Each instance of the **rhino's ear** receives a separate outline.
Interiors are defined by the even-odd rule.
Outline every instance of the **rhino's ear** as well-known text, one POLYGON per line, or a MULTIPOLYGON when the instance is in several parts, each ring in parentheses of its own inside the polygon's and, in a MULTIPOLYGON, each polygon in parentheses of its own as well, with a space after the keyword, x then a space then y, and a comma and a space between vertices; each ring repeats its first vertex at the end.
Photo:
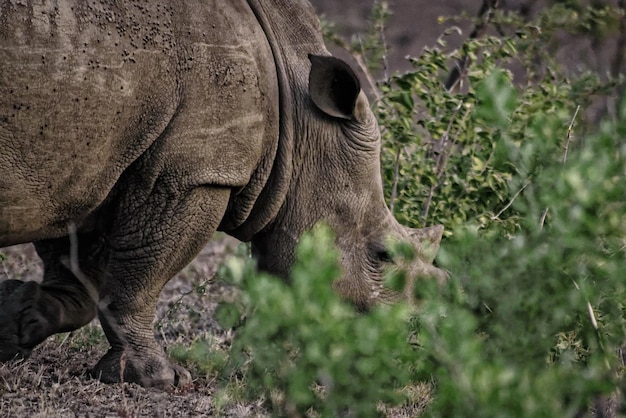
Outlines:
POLYGON ((355 110, 356 102, 360 92, 360 83, 358 78, 350 66, 342 60, 331 56, 320 56, 309 54, 309 59, 311 62, 311 70, 309 76, 309 93, 314 104, 323 112, 333 117, 345 119, 353 119, 355 110))

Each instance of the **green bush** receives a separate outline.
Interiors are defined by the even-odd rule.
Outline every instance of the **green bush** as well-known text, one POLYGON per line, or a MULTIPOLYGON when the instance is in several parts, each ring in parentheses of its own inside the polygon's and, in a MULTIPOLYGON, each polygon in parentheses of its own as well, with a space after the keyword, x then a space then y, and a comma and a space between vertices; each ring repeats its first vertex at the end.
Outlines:
POLYGON ((456 226, 472 223, 483 229, 491 228, 500 233, 512 233, 520 229, 519 214, 510 205, 511 197, 523 189, 546 161, 536 161, 543 158, 561 158, 560 148, 571 134, 571 124, 585 126, 585 108, 597 95, 611 92, 618 80, 601 80, 599 76, 590 72, 577 73, 561 66, 556 62, 552 48, 563 31, 579 32, 586 25, 611 24, 613 16, 603 8, 577 12, 559 4, 543 11, 534 21, 528 22, 513 13, 494 12, 491 23, 504 35, 469 39, 457 50, 448 50, 444 35, 435 48, 426 48, 418 58, 409 58, 414 70, 393 76, 381 83, 381 97, 376 106, 383 134, 383 174, 388 200, 395 216, 403 223, 412 226, 442 223, 449 232, 456 226), (465 67, 457 87, 450 91, 445 88, 444 80, 454 66, 465 67), (534 144, 535 148, 524 148, 528 155, 514 152, 522 142, 534 144), (516 89, 500 89, 513 78, 513 73, 517 75, 516 89), (504 134, 508 137, 507 143, 499 140, 504 134), (500 91, 499 95, 488 94, 495 89, 500 91), (483 103, 494 99, 496 103, 483 103))
MULTIPOLYGON (((575 417, 585 413, 596 398, 625 388, 618 351, 626 339, 624 304, 626 297, 626 181, 626 97, 612 119, 596 124, 584 112, 596 94, 610 92, 620 80, 602 81, 595 73, 574 73, 558 66, 549 47, 561 29, 600 36, 615 25, 614 12, 607 8, 582 8, 560 1, 529 23, 515 14, 494 13, 493 21, 505 34, 468 40, 459 50, 447 51, 444 42, 411 60, 415 70, 384 80, 376 107, 383 133, 383 172, 388 199, 396 217, 409 226, 443 223, 448 231, 436 262, 452 274, 444 288, 421 279, 414 291, 418 306, 410 312, 405 305, 379 308, 360 316, 333 294, 331 285, 339 273, 331 234, 323 227, 302 238, 290 284, 255 272, 251 261, 232 259, 221 273, 244 289, 237 303, 220 307, 218 315, 223 325, 238 327, 225 374, 243 376, 246 397, 265 398, 276 416, 372 416, 395 413, 384 405, 413 402, 402 395, 421 383, 432 383, 434 390, 424 415, 436 417, 575 417), (442 82, 453 64, 467 62, 461 87, 449 92, 442 82)), ((381 30, 388 9, 379 6, 374 15, 378 22, 357 51, 365 63, 384 58, 372 40, 381 30)))
POLYGON ((358 315, 352 307, 340 299, 332 290, 332 281, 338 276, 339 268, 330 229, 319 226, 311 233, 303 236, 298 248, 298 260, 294 267, 290 285, 271 276, 257 275, 250 260, 232 259, 222 274, 245 288, 245 297, 240 306, 247 316, 244 326, 238 329, 231 351, 231 368, 227 371, 229 375, 235 370, 244 370, 247 395, 253 399, 264 397, 270 401, 272 410, 278 415, 300 416, 311 409, 325 416, 338 416, 348 412, 360 417, 378 416, 377 406, 381 402, 397 403, 402 398, 398 390, 410 383, 411 372, 407 365, 413 364, 417 354, 408 343, 407 306, 380 307, 365 315, 358 315))
MULTIPOLYGON (((586 409, 595 396, 609 393, 621 386, 620 364, 616 353, 626 337, 623 304, 626 299, 625 255, 626 241, 626 182, 626 144, 619 145, 626 133, 626 99, 616 124, 603 124, 600 132, 585 138, 584 148, 571 152, 565 162, 544 157, 545 163, 511 205, 520 218, 520 231, 509 237, 482 233, 478 228, 458 228, 444 244, 438 259, 440 265, 449 270, 452 278, 447 291, 442 294, 432 289, 419 289, 425 303, 410 321, 419 344, 421 378, 435 376, 437 387, 429 416, 462 416, 468 409, 483 417, 575 416, 586 409)), ((502 136, 498 145, 524 155, 535 155, 536 141, 525 142, 518 147, 511 147, 511 137, 502 136)), ((508 96, 509 86, 494 90, 491 94, 508 96)), ((483 102, 487 112, 495 99, 483 102)), ((542 144, 549 143, 552 138, 539 136, 542 144)), ((537 129, 551 125, 548 117, 537 129)))

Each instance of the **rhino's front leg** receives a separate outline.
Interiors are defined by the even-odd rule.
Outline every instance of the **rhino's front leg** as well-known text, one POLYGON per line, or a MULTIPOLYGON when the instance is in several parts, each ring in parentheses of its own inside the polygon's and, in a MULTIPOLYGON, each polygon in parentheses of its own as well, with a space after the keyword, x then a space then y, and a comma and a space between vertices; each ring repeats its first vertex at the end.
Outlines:
POLYGON ((101 272, 97 261, 101 259, 101 248, 94 234, 78 234, 73 237, 76 250, 72 251, 70 237, 35 242, 35 247, 44 264, 44 275, 42 283, 8 280, 0 283, 0 350, 0 361, 6 361, 16 357, 27 357, 35 346, 54 333, 69 331, 79 328, 95 318, 99 279, 101 272), (74 273, 71 267, 70 257, 73 252, 76 259, 74 273))
POLYGON ((199 187, 184 193, 178 193, 169 188, 158 189, 158 184, 151 194, 143 199, 132 191, 119 203, 116 223, 110 237, 110 256, 106 279, 101 290, 98 314, 111 348, 92 370, 92 374, 105 382, 114 383, 121 380, 138 383, 146 387, 166 388, 188 382, 191 376, 185 369, 169 361, 164 350, 155 340, 152 325, 159 294, 167 281, 194 258, 216 229, 226 209, 231 190, 224 188, 199 187))

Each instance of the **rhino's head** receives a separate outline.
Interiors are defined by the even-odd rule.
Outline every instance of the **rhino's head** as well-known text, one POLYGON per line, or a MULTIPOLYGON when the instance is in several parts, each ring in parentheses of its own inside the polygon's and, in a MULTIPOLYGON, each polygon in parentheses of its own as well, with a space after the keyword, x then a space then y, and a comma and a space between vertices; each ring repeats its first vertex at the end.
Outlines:
POLYGON ((285 277, 294 258, 294 248, 301 233, 323 220, 335 231, 343 275, 334 285, 338 293, 350 300, 360 309, 366 309, 379 302, 391 302, 401 296, 383 287, 382 274, 386 265, 393 263, 386 246, 390 239, 410 241, 416 249, 417 257, 410 267, 416 277, 422 276, 443 279, 446 274, 432 265, 443 231, 441 226, 415 230, 404 227, 395 220, 384 202, 380 164, 380 152, 381 142, 378 124, 361 89, 358 78, 348 64, 334 57, 309 55, 311 65, 308 80, 308 91, 303 91, 294 110, 295 132, 293 148, 293 174, 285 202, 275 222, 253 240, 253 249, 259 259, 260 267, 285 277))

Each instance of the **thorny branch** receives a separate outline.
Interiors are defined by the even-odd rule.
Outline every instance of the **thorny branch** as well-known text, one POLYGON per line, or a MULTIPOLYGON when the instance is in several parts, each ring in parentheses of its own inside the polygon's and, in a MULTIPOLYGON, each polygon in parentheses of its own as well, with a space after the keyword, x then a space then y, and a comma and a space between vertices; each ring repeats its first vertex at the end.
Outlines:
MULTIPOLYGON (((567 130, 565 143, 563 145, 563 155, 561 161, 563 165, 567 160, 568 152, 570 144, 573 138, 572 132, 574 123, 580 110, 580 105, 578 105, 570 122, 567 130)), ((539 223, 539 228, 542 230, 549 210, 547 206, 543 211, 539 223)))
MULTIPOLYGON (((69 260, 62 260, 63 263, 83 286, 87 292, 90 299, 96 304, 101 321, 106 319, 112 328, 118 326, 109 308, 110 302, 108 298, 100 298, 100 294, 99 290, 81 269, 79 264, 78 249, 79 245, 76 225, 72 222, 68 224, 68 235, 70 242, 70 254, 69 260)), ((114 329, 119 339, 125 342, 126 338, 122 332, 117 332, 119 329, 114 329)), ((124 364, 121 364, 121 371, 123 374, 124 364)))
MULTIPOLYGON (((440 141, 438 141, 439 146, 435 163, 435 169, 437 180, 438 181, 431 186, 429 192, 422 214, 422 219, 427 219, 430 207, 434 193, 439 184, 444 173, 447 162, 453 146, 449 139, 453 123, 462 107, 462 103, 459 103, 451 117, 447 127, 440 141)), ((467 119, 468 113, 467 111, 463 116, 463 120, 467 119)))
MULTIPOLYGON (((566 136, 566 140, 563 146, 563 154, 561 162, 564 164, 566 163, 569 146, 572 140, 573 136, 572 132, 575 121, 580 110, 580 105, 578 105, 570 122, 567 131, 566 136)), ((587 297, 586 304, 587 312, 589 316, 591 323, 593 327, 597 332, 599 328, 592 305, 587 297)), ((544 225, 545 219, 550 208, 546 207, 542 213, 540 221, 540 229, 542 229, 544 225)), ((574 281, 573 282, 575 288, 580 291, 579 285, 574 281)))
MULTIPOLYGON (((452 124, 461 108, 463 104, 459 104, 451 117, 447 128, 442 138, 438 143, 439 147, 435 163, 435 169, 437 177, 437 182, 430 187, 429 193, 422 212, 422 219, 427 219, 434 194, 434 193, 444 172, 452 146, 449 140, 449 135, 452 128, 452 124)), ((486 31, 494 11, 499 6, 500 0, 484 0, 478 15, 478 22, 469 36, 470 40, 483 36, 486 31)), ((463 76, 471 63, 471 59, 466 52, 457 62, 455 66, 450 73, 444 85, 447 91, 452 91, 458 87, 463 76)), ((463 117, 467 117, 467 112, 463 117)))
POLYGON ((394 165, 394 176, 391 194, 390 201, 390 205, 389 203, 391 213, 394 213, 394 204, 397 197, 397 187, 399 179, 399 170, 400 162, 401 150, 399 147, 396 153, 394 165))
POLYGON ((492 220, 496 220, 513 204, 515 200, 526 188, 530 183, 531 182, 527 180, 521 188, 515 194, 507 204, 495 215, 491 217, 492 220))
MULTIPOLYGON (((494 12, 498 8, 500 1, 498 0, 484 0, 478 14, 478 22, 469 36, 469 40, 476 39, 484 35, 487 29, 494 12)), ((471 59, 467 53, 464 53, 462 57, 456 62, 455 66, 451 71, 444 85, 447 91, 454 91, 459 85, 471 62, 471 59)))
POLYGON ((617 5, 619 14, 619 36, 617 42, 616 48, 616 52, 611 63, 611 76, 615 78, 618 77, 623 64, 624 54, 626 54, 626 0, 619 0, 617 5))
POLYGON ((565 142, 563 147, 564 151, 562 159, 562 163, 565 163, 567 159, 567 156, 570 143, 572 139, 572 133, 573 125, 578 114, 580 110, 580 105, 578 105, 572 118, 568 127, 566 138, 566 142, 565 142))

